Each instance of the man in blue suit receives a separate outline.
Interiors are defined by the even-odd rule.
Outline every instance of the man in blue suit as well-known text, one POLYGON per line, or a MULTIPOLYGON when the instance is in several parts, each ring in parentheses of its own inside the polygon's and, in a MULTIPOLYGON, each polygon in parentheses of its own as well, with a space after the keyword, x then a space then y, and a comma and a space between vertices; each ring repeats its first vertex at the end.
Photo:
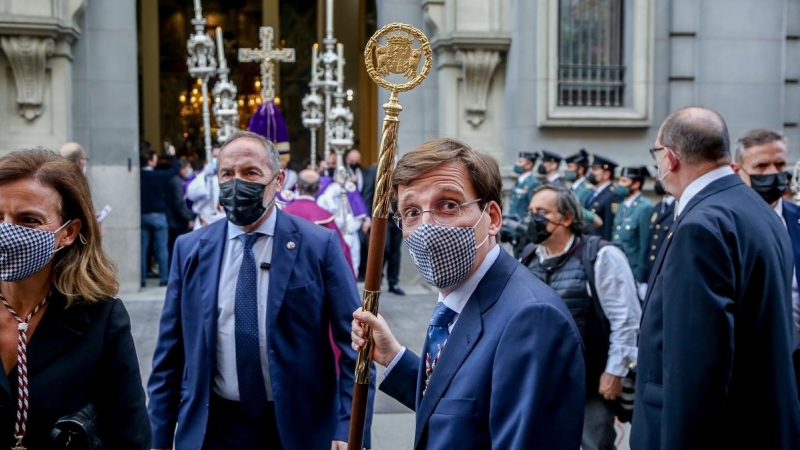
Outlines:
POLYGON ((702 108, 687 108, 670 115, 661 127, 651 153, 658 163, 658 177, 666 191, 677 197, 676 219, 656 260, 648 284, 640 332, 638 366, 631 438, 632 450, 683 450, 729 448, 787 450, 800 448, 800 407, 792 363, 791 290, 792 258, 790 238, 776 213, 732 171, 727 126, 718 113, 702 108))
MULTIPOLYGON (((221 202, 228 218, 178 238, 148 387, 154 448, 172 448, 174 438, 176 449, 346 449, 356 355, 349 345, 351 312, 360 304, 354 278, 341 249, 338 237, 331 231, 277 210, 274 200, 284 179, 275 147, 257 134, 237 131, 222 148, 218 160, 221 202), (330 335, 341 352, 337 371, 330 335)), ((369 427, 364 441, 369 445, 369 427)))
POLYGON ((756 191, 763 200, 769 204, 784 224, 791 239, 795 270, 792 279, 792 294, 794 337, 795 342, 794 349, 795 374, 798 378, 798 386, 800 387, 800 321, 800 297, 798 293, 797 267, 800 267, 800 207, 790 202, 783 202, 782 195, 789 187, 789 175, 786 171, 788 160, 787 142, 785 136, 778 132, 766 129, 755 129, 748 132, 738 140, 735 153, 735 161, 732 165, 733 170, 738 173, 744 182, 756 191))
POLYGON ((581 440, 585 393, 585 371, 579 332, 563 301, 554 292, 496 244, 502 221, 502 181, 496 160, 452 139, 433 139, 402 156, 391 179, 395 222, 401 229, 413 260, 425 279, 439 289, 439 299, 429 326, 422 358, 398 344, 382 317, 356 310, 352 324, 354 349, 364 346, 362 323, 372 327, 375 361, 387 368, 380 389, 416 412, 415 449, 519 449, 578 450, 581 440))

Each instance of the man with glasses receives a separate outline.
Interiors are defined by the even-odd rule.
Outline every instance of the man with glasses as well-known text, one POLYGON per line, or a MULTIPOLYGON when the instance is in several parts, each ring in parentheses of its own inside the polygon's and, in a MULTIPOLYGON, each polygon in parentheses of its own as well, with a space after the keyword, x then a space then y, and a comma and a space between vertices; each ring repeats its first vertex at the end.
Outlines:
POLYGON ((535 190, 530 206, 529 234, 535 246, 527 250, 521 261, 536 276, 556 291, 566 304, 576 322, 585 346, 586 380, 586 405, 581 446, 582 450, 611 450, 615 448, 616 433, 614 429, 615 411, 613 401, 622 393, 623 381, 637 355, 637 339, 641 310, 637 297, 635 282, 624 253, 617 247, 595 236, 584 236, 585 223, 581 218, 582 207, 569 189, 546 185, 535 190))
POLYGON ((786 450, 800 448, 800 407, 791 356, 791 278, 793 264, 790 239, 776 213, 732 171, 727 125, 717 112, 694 106, 672 113, 661 126, 652 153, 658 164, 658 177, 666 191, 677 197, 676 220, 654 264, 644 304, 640 336, 631 446, 634 450, 734 448, 786 450))
POLYGON ((597 235, 610 242, 612 238, 613 223, 621 198, 616 192, 612 182, 616 168, 618 164, 612 160, 594 153, 592 160, 590 171, 587 177, 588 182, 596 186, 594 191, 589 197, 584 205, 588 210, 599 217, 602 221, 602 226, 589 230, 590 234, 597 235))
POLYGON ((375 361, 387 368, 380 389, 415 411, 417 419, 415 449, 578 449, 582 430, 585 388, 584 360, 579 332, 564 302, 549 288, 497 245, 501 225, 502 181, 496 160, 452 139, 435 139, 402 156, 392 177, 392 197, 396 222, 401 228, 412 258, 425 279, 440 291, 421 358, 399 344, 382 317, 356 310, 352 327, 353 348, 360 350, 364 345, 364 325, 371 326, 375 361))

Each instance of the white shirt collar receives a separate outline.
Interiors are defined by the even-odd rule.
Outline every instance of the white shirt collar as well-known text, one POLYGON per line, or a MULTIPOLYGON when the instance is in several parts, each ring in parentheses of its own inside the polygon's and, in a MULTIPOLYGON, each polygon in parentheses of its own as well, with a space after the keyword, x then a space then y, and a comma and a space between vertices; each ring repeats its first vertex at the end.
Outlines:
POLYGON ((612 184, 611 181, 609 181, 605 183, 596 187, 595 192, 597 194, 598 194, 608 187, 612 184))
POLYGON ((580 177, 582 178, 577 179, 572 185, 576 187, 579 186, 587 179, 584 177, 580 177))
POLYGON ((552 175, 547 177, 547 181, 552 183, 554 181, 558 179, 559 179, 560 175, 559 173, 556 173, 552 175))
POLYGON ((778 216, 782 218, 783 218, 783 199, 781 198, 782 199, 778 199, 778 203, 776 205, 773 209, 778 216))
POLYGON ((518 182, 522 182, 526 180, 528 177, 532 175, 532 173, 531 171, 527 171, 520 175, 518 179, 518 182))
POLYGON ((670 205, 674 203, 676 198, 670 195, 665 195, 663 198, 663 202, 664 202, 668 205, 670 205))
POLYGON ((635 195, 630 198, 624 200, 624 204, 627 208, 631 207, 631 206, 636 199, 641 195, 641 192, 637 192, 635 195))
POLYGON ((316 202, 316 199, 313 197, 305 195, 299 195, 294 198, 295 201, 300 200, 308 200, 314 202, 316 202))
POLYGON ((439 292, 438 302, 442 302, 459 315, 482 279, 499 256, 501 250, 499 245, 496 244, 488 253, 483 261, 472 275, 467 279, 457 288, 451 292, 445 297, 439 292))
MULTIPOLYGON (((277 208, 274 208, 268 217, 255 232, 261 233, 267 236, 274 236, 275 228, 276 224, 277 208)), ((229 221, 227 233, 229 240, 235 239, 246 233, 238 226, 230 222, 229 221)))
POLYGON ((547 249, 542 245, 537 245, 535 250, 540 262, 561 256, 567 252, 573 245, 575 240, 575 236, 573 234, 563 249, 557 254, 552 255, 547 253, 547 249))
POLYGON ((726 176, 734 173, 731 167, 726 164, 703 175, 691 183, 684 191, 678 202, 675 212, 676 216, 680 215, 691 200, 695 196, 701 191, 713 182, 726 176))

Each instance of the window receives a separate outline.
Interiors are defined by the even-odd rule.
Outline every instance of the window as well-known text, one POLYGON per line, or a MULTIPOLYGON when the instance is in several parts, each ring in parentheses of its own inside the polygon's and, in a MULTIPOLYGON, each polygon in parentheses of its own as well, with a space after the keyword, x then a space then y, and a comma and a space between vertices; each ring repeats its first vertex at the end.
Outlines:
POLYGON ((558 106, 623 107, 625 88, 625 68, 623 56, 623 6, 621 0, 560 0, 559 21, 558 106))
POLYGON ((648 127, 652 125, 653 71, 655 8, 655 0, 539 0, 537 12, 537 42, 533 50, 537 56, 538 85, 536 101, 538 110, 537 116, 540 127, 648 127))

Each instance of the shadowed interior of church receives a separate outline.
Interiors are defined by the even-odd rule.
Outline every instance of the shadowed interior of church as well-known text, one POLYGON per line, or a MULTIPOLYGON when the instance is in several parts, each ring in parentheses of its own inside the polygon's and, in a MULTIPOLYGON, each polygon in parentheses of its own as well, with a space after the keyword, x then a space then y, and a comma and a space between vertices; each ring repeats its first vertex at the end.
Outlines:
MULTIPOLYGON (((292 159, 291 168, 300 169, 306 166, 310 157, 310 132, 302 124, 302 99, 308 92, 311 79, 312 46, 317 42, 321 47, 325 32, 326 0, 202 0, 202 13, 207 21, 206 31, 216 43, 216 28, 222 27, 226 61, 230 71, 229 78, 238 88, 239 128, 246 129, 251 117, 261 103, 261 76, 259 63, 238 62, 238 49, 243 48, 260 48, 259 27, 270 26, 275 30, 273 48, 294 48, 296 54, 295 63, 276 63, 275 84, 276 99, 289 130, 292 159)), ((195 32, 191 21, 195 14, 193 0, 137 0, 139 91, 139 126, 142 140, 158 150, 169 144, 176 146, 179 156, 204 155, 203 139, 202 98, 200 80, 189 76, 187 65, 187 39, 195 32)), ((345 48, 344 85, 346 91, 353 91, 347 103, 354 115, 354 147, 363 150, 362 164, 368 165, 377 160, 376 149, 378 145, 377 89, 364 70, 363 51, 365 44, 376 28, 376 0, 336 0, 334 8, 334 35, 345 48)), ((317 156, 321 161, 323 136, 321 130, 317 140, 317 156)), ((211 113, 212 140, 216 140, 217 125, 211 113)), ((209 82, 209 100, 213 101, 211 93, 217 78, 212 76, 209 82)))

